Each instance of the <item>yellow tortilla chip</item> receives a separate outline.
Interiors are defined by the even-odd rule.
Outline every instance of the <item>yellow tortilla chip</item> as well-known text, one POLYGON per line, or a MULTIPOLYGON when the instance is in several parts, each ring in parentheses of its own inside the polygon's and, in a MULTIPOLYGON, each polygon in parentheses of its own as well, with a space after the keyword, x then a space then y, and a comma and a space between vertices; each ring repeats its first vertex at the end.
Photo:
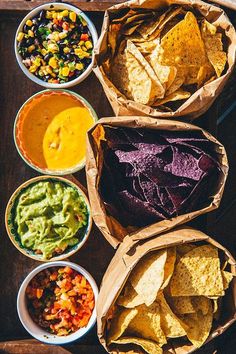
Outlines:
POLYGON ((201 66, 198 72, 197 79, 198 88, 202 86, 203 86, 203 84, 209 81, 214 75, 214 70, 212 66, 210 63, 204 64, 206 65, 201 66))
POLYGON ((211 308, 211 300, 209 298, 202 296, 195 296, 191 298, 193 300, 191 300, 195 310, 195 312, 200 311, 201 311, 203 315, 206 315, 211 308))
POLYGON ((147 339, 152 340, 159 344, 161 346, 167 343, 165 335, 161 327, 160 307, 158 303, 154 302, 151 306, 147 307, 146 305, 141 305, 136 308, 138 312, 137 314, 129 324, 127 329, 127 333, 147 339))
POLYGON ((111 73, 112 81, 116 88, 129 99, 130 99, 143 104, 146 104, 156 99, 156 93, 155 91, 156 83, 152 81, 147 72, 136 58, 130 53, 125 50, 124 54, 119 52, 111 66, 111 73))
POLYGON ((210 308, 207 314, 203 315, 201 311, 196 312, 198 313, 182 315, 180 317, 181 319, 187 327, 186 331, 189 341, 197 348, 201 347, 205 342, 209 335, 211 330, 213 318, 213 313, 212 308, 210 308))
POLYGON ((135 337, 123 337, 117 340, 111 342, 113 343, 122 344, 134 344, 140 346, 149 354, 162 354, 163 352, 162 348, 159 345, 152 341, 146 339, 135 337))
POLYGON ((202 40, 200 30, 196 18, 192 12, 187 12, 184 19, 175 26, 162 38, 161 43, 162 51, 159 60, 162 65, 195 65, 200 67, 202 65, 206 62, 206 56, 205 51, 204 44, 202 40))
POLYGON ((129 282, 127 282, 127 283, 125 286, 123 292, 122 290, 122 294, 120 294, 116 302, 119 305, 128 308, 133 308, 140 305, 144 303, 143 297, 142 297, 139 295, 137 293, 129 282))
POLYGON ((167 250, 162 250, 154 253, 149 254, 141 259, 131 274, 129 280, 136 292, 143 298, 144 302, 147 306, 151 305, 155 300, 158 292, 163 282, 164 278, 164 270, 165 264, 167 257, 167 250))
POLYGON ((128 40, 127 43, 127 51, 133 55, 139 62, 144 68, 148 74, 150 78, 155 84, 153 87, 153 94, 154 94, 156 98, 162 98, 164 95, 164 89, 159 80, 153 69, 149 64, 135 45, 135 44, 128 40))
POLYGON ((108 35, 107 39, 109 47, 110 46, 112 54, 113 57, 116 49, 118 36, 121 28, 121 25, 119 24, 111 24, 109 27, 108 35))
POLYGON ((181 257, 176 267, 170 282, 170 292, 172 296, 201 296, 199 295, 208 296, 223 296, 224 294, 223 282, 220 267, 220 262, 217 248, 211 245, 203 245, 195 248, 181 257))
POLYGON ((218 78, 219 77, 220 77, 225 67, 227 60, 227 56, 225 52, 223 51, 222 34, 220 33, 216 33, 216 29, 214 25, 210 24, 208 21, 204 20, 201 27, 201 31, 206 51, 207 56, 210 62, 214 68, 218 78))
POLYGON ((191 93, 187 91, 181 90, 183 89, 178 89, 178 90, 174 92, 162 99, 156 101, 151 105, 154 106, 159 106, 169 102, 171 102, 179 100, 183 100, 189 98, 191 95, 191 93))
POLYGON ((137 31, 145 40, 147 40, 159 26, 163 19, 164 19, 166 15, 164 12, 159 18, 155 18, 151 21, 148 21, 148 23, 144 23, 137 31))
POLYGON ((186 335, 185 326, 178 317, 174 314, 166 301, 166 300, 162 292, 160 292, 157 297, 157 301, 159 302, 160 306, 161 323, 161 327, 166 337, 173 338, 181 337, 186 335))
POLYGON ((170 247, 168 248, 167 249, 167 257, 164 268, 164 279, 161 289, 163 289, 168 285, 174 270, 175 263, 176 259, 176 248, 174 247, 170 247))
POLYGON ((192 298, 189 296, 183 296, 179 297, 171 297, 169 301, 175 314, 185 314, 194 313, 195 311, 195 310, 191 301, 192 298))
POLYGON ((229 287, 229 285, 233 278, 233 274, 227 271, 221 271, 222 276, 223 280, 224 291, 225 290, 229 287))
MULTIPOLYGON (((158 48, 160 47, 160 43, 159 39, 156 39, 152 41, 147 41, 136 43, 135 44, 138 49, 143 55, 152 53, 155 49, 158 53, 158 48)), ((146 59, 148 58, 146 57, 145 57, 146 59)))
POLYGON ((173 76, 174 72, 176 76, 177 71, 174 67, 161 65, 158 61, 159 53, 159 46, 155 46, 157 47, 152 51, 152 53, 146 56, 146 59, 150 65, 153 69, 160 82, 163 86, 170 81, 171 79, 173 83, 174 78, 172 77, 170 79, 170 75, 172 75, 173 76))
POLYGON ((218 299, 214 299, 212 300, 213 302, 213 314, 215 314, 218 310, 218 299))
POLYGON ((109 344, 114 340, 118 339, 124 332, 127 328, 129 324, 136 315, 137 315, 138 311, 135 307, 134 309, 123 309, 118 312, 112 320, 111 323, 110 329, 108 335, 108 344, 109 344))

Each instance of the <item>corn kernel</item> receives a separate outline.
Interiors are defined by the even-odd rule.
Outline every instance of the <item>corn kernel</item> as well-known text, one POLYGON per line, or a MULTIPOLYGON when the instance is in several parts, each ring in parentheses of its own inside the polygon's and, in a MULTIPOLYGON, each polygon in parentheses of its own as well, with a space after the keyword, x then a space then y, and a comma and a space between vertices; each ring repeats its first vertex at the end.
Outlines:
POLYGON ((57 18, 58 20, 62 20, 63 17, 62 12, 64 11, 60 12, 57 14, 57 18))
POLYGON ((18 42, 22 41, 25 35, 23 32, 19 32, 18 36, 17 37, 17 41, 20 41, 18 42))
POLYGON ((87 48, 84 46, 81 47, 83 51, 87 52, 87 48))
POLYGON ((84 45, 85 42, 84 41, 80 41, 79 44, 80 46, 84 45))
POLYGON ((49 74, 53 73, 52 72, 52 70, 50 66, 46 66, 46 72, 49 74))
POLYGON ((60 38, 59 33, 55 33, 53 37, 54 37, 54 39, 56 42, 60 40, 60 38))
POLYGON ((63 50, 64 53, 67 54, 70 52, 70 48, 69 47, 65 47, 63 50))
POLYGON ((49 43, 48 47, 48 51, 54 53, 59 51, 59 49, 57 45, 53 43, 49 43))
POLYGON ((26 25, 30 27, 34 24, 33 23, 29 18, 26 22, 26 25))
POLYGON ((53 57, 49 59, 49 65, 54 69, 58 67, 58 63, 55 57, 53 57))
POLYGON ((32 30, 29 30, 28 33, 29 37, 34 37, 34 34, 32 30))
POLYGON ((87 41, 86 40, 85 45, 88 50, 93 48, 93 45, 91 41, 87 41))
POLYGON ((38 67, 35 65, 31 65, 29 69, 30 72, 33 73, 37 70, 38 67))
POLYGON ((47 51, 44 47, 41 51, 41 53, 44 57, 47 53, 47 51))
POLYGON ((41 66, 41 60, 38 56, 33 62, 33 66, 34 65, 38 67, 41 66))
POLYGON ((59 34, 59 38, 62 39, 66 38, 67 36, 67 32, 60 32, 59 34))
POLYGON ((76 55, 82 55, 83 54, 83 50, 80 48, 76 48, 74 52, 75 52, 76 55))
POLYGON ((52 15, 53 20, 54 19, 57 19, 57 13, 55 11, 52 15))
POLYGON ((62 17, 67 17, 68 15, 68 10, 63 10, 61 14, 62 14, 62 17))
POLYGON ((35 50, 35 45, 32 45, 28 47, 28 52, 30 53, 35 50))
POLYGON ((61 72, 62 76, 66 76, 67 77, 68 76, 70 71, 68 67, 63 67, 61 70, 61 72))
POLYGON ((83 63, 76 63, 75 68, 78 70, 83 70, 84 66, 83 63))
POLYGON ((51 19, 53 17, 53 13, 50 11, 46 11, 46 17, 47 19, 51 19))
POLYGON ((70 12, 69 17, 72 22, 76 22, 76 13, 74 12, 70 12))

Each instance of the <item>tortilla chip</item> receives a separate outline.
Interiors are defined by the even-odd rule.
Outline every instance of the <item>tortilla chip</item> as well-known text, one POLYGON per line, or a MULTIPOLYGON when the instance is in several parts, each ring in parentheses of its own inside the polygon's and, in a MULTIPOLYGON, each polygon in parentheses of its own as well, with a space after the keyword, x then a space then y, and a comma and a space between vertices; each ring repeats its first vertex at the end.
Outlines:
POLYGON ((194 244, 190 243, 185 243, 181 245, 179 245, 176 247, 177 255, 179 255, 181 257, 185 255, 187 253, 196 248, 196 246, 194 244))
POLYGON ((166 337, 173 338, 181 337, 186 335, 185 326, 178 317, 174 314, 166 301, 166 300, 162 292, 160 292, 157 297, 157 301, 159 302, 160 306, 161 323, 161 327, 163 330, 166 337))
POLYGON ((218 310, 218 299, 214 299, 212 300, 213 302, 213 314, 215 314, 218 310))
POLYGON ((137 314, 129 324, 127 329, 127 333, 147 339, 152 340, 159 344, 161 346, 167 343, 165 335, 161 327, 160 306, 156 301, 151 306, 147 307, 146 305, 141 305, 136 308, 138 312, 137 314))
POLYGON ((128 40, 127 43, 127 51, 135 57, 144 68, 148 74, 150 78, 155 84, 153 87, 153 94, 154 94, 156 98, 162 98, 164 95, 164 89, 159 80, 153 69, 145 59, 141 53, 135 45, 135 44, 128 40))
POLYGON ((134 309, 124 309, 120 310, 112 320, 110 329, 108 335, 108 344, 110 344, 112 340, 117 340, 124 332, 127 328, 129 324, 136 315, 137 315, 138 311, 135 307, 134 309))
POLYGON ((203 315, 206 315, 211 308, 211 300, 209 298, 202 296, 195 296, 197 297, 192 297, 191 300, 195 310, 195 312, 200 311, 201 311, 203 315))
MULTIPOLYGON (((156 39, 152 41, 147 41, 136 43, 135 44, 139 51, 143 54, 151 54, 154 50, 158 51, 159 46, 160 48, 160 43, 159 39, 156 39)), ((148 58, 146 57, 145 57, 146 59, 148 58)))
POLYGON ((168 285, 174 270, 175 263, 176 259, 176 248, 174 247, 169 247, 171 248, 167 248, 167 257, 164 269, 164 279, 163 283, 161 287, 161 289, 163 289, 168 285))
POLYGON ((111 342, 113 343, 122 344, 134 344, 140 346, 149 354, 162 354, 163 352, 162 348, 159 345, 152 341, 146 339, 135 337, 123 337, 117 340, 111 342))
POLYGON ((205 82, 209 81, 214 75, 214 70, 212 66, 210 63, 204 64, 206 65, 201 66, 198 72, 197 78, 197 82, 198 88, 202 86, 205 82))
POLYGON ((220 267, 220 262, 217 248, 211 245, 206 245, 197 247, 190 251, 180 258, 170 282, 170 292, 172 296, 198 296, 202 295, 207 296, 220 296, 224 295, 223 282, 220 267))
POLYGON ((233 278, 233 274, 227 271, 222 271, 221 274, 222 274, 223 282, 224 290, 226 290, 229 286, 229 285, 233 278))
POLYGON ((158 106, 166 103, 175 101, 179 100, 183 100, 189 98, 191 95, 191 93, 187 91, 181 90, 183 89, 178 89, 178 90, 174 92, 162 99, 156 101, 151 105, 154 106, 158 106))
POLYGON ((192 12, 187 12, 184 19, 175 26, 162 38, 161 43, 162 51, 160 54, 160 58, 159 60, 162 65, 195 65, 200 67, 202 65, 206 62, 206 56, 205 51, 204 44, 202 40, 200 30, 196 18, 192 12))
MULTIPOLYGON (((159 48, 157 45, 156 47, 152 52, 150 55, 146 56, 146 59, 147 61, 153 69, 159 80, 162 85, 163 85, 166 83, 168 83, 170 74, 171 74, 171 70, 173 71, 172 67, 162 65, 158 62, 159 52, 159 48)), ((177 72, 176 68, 175 70, 175 74, 177 72)))
POLYGON ((166 91, 165 96, 169 96, 170 95, 176 91, 184 84, 186 75, 188 73, 184 72, 183 68, 178 67, 174 69, 176 70, 175 74, 175 77, 171 85, 170 84, 166 91))
POLYGON ((128 281, 124 288, 124 291, 122 291, 122 294, 120 294, 116 302, 119 305, 128 308, 133 308, 140 305, 144 303, 143 297, 139 296, 132 286, 128 281))
POLYGON ((170 303, 175 314, 185 314, 194 313, 195 311, 195 310, 191 301, 192 298, 188 296, 183 296, 179 297, 171 297, 170 299, 170 303))
POLYGON ((156 99, 156 93, 154 89, 156 87, 156 83, 152 81, 147 72, 136 58, 131 54, 127 50, 123 54, 119 53, 115 58, 111 67, 111 72, 112 80, 114 84, 118 89, 122 93, 128 98, 137 102, 144 104, 146 104, 156 99))
POLYGON ((214 68, 218 78, 219 77, 220 77, 225 67, 227 60, 227 56, 225 52, 223 51, 222 34, 220 33, 216 33, 216 27, 208 22, 209 21, 204 20, 201 27, 201 31, 208 59, 214 68))
POLYGON ((108 43, 108 46, 110 46, 112 54, 113 57, 114 55, 116 50, 117 42, 119 34, 120 28, 121 30, 121 25, 119 24, 111 24, 109 27, 108 35, 107 39, 108 43))
POLYGON ((166 15, 165 13, 161 15, 160 16, 159 18, 155 18, 151 21, 147 22, 149 23, 144 23, 137 31, 146 41, 153 33, 158 28, 159 28, 160 23, 162 22, 166 15))
POLYGON ((186 331, 189 341, 197 348, 201 347, 205 342, 209 335, 211 330, 213 318, 213 313, 212 308, 210 308, 207 314, 203 315, 201 311, 196 312, 198 313, 182 315, 180 317, 181 319, 187 327, 186 331))
POLYGON ((162 250, 157 252, 149 254, 143 258, 140 261, 132 272, 130 276, 129 280, 136 292, 143 298, 146 305, 148 306, 152 304, 155 300, 158 292, 163 282, 164 278, 164 269, 167 256, 167 250, 162 250))

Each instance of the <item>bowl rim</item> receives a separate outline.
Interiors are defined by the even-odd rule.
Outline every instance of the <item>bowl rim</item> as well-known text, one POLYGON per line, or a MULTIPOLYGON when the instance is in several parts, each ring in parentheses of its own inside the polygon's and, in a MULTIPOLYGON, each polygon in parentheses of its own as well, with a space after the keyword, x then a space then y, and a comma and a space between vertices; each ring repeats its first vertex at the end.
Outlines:
MULTIPOLYGON (((44 263, 39 265, 28 273, 28 274, 24 279, 19 288, 17 296, 17 313, 21 323, 28 333, 32 336, 38 340, 47 344, 61 345, 65 344, 70 343, 81 338, 87 334, 94 326, 96 322, 96 307, 98 295, 99 291, 96 282, 91 274, 84 268, 76 263, 64 260, 65 261, 56 261, 49 263, 44 263), (50 267, 62 267, 64 266, 68 266, 72 268, 82 275, 87 279, 91 286, 94 294, 95 301, 95 305, 92 314, 90 318, 94 317, 90 324, 85 327, 86 331, 82 335, 76 336, 75 335, 79 330, 71 334, 76 337, 71 340, 67 338, 71 335, 60 337, 62 336, 52 335, 56 340, 50 340, 49 333, 45 330, 45 336, 41 337, 40 335, 34 334, 22 317, 22 301, 25 301, 25 291, 27 286, 32 279, 41 271, 50 267), (59 341, 57 341, 56 338, 63 338, 59 341)), ((44 329, 35 323, 42 331, 44 329)), ((25 307, 28 312, 27 306, 25 307)), ((29 313, 27 314, 31 317, 29 313)))
POLYGON ((59 176, 47 175, 43 175, 45 176, 40 176, 34 177, 24 182, 16 188, 16 189, 11 195, 7 203, 5 211, 5 228, 7 232, 9 238, 12 243, 17 249, 19 251, 25 256, 37 261, 44 262, 45 264, 49 264, 56 261, 61 261, 70 257, 80 250, 87 240, 91 232, 92 226, 92 222, 91 209, 89 201, 86 195, 80 187, 74 182, 67 178, 59 176), (83 238, 76 246, 75 244, 75 249, 73 249, 67 253, 63 253, 58 255, 59 256, 54 256, 49 259, 43 259, 41 255, 33 254, 28 254, 26 250, 20 247, 10 229, 8 223, 8 217, 11 211, 12 206, 14 205, 15 199, 19 194, 23 188, 27 187, 36 182, 42 181, 42 180, 52 179, 64 182, 65 183, 74 187, 83 198, 88 210, 88 217, 87 228, 83 238))
POLYGON ((83 97, 77 93, 67 89, 45 89, 35 93, 31 96, 22 104, 17 113, 15 119, 13 127, 13 135, 14 143, 19 155, 26 164, 33 169, 38 172, 44 175, 64 176, 70 174, 76 173, 84 168, 86 163, 86 157, 78 164, 74 167, 66 169, 58 170, 43 169, 32 163, 25 157, 17 143, 16 133, 17 125, 20 120, 20 114, 27 104, 29 104, 31 100, 45 94, 50 93, 56 93, 61 94, 65 93, 75 97, 79 101, 83 103, 85 107, 89 110, 93 119, 93 124, 94 126, 99 119, 94 109, 88 101, 83 97))
POLYGON ((73 4, 55 1, 56 2, 48 2, 37 6, 27 13, 22 20, 17 28, 16 33, 14 39, 14 50, 16 59, 19 66, 23 72, 30 80, 39 85, 49 89, 68 88, 76 85, 80 83, 86 79, 88 75, 92 72, 95 62, 95 54, 94 49, 96 44, 98 40, 98 34, 96 28, 94 24, 90 19, 80 8, 73 4), (22 62, 22 58, 17 49, 17 38, 18 34, 22 28, 27 19, 31 17, 33 13, 37 10, 39 11, 45 9, 50 9, 51 5, 55 8, 59 7, 60 8, 70 9, 83 17, 86 21, 88 25, 89 30, 90 30, 93 41, 93 49, 91 62, 85 71, 78 77, 68 82, 61 84, 56 84, 45 82, 37 77, 31 73, 29 71, 22 62))

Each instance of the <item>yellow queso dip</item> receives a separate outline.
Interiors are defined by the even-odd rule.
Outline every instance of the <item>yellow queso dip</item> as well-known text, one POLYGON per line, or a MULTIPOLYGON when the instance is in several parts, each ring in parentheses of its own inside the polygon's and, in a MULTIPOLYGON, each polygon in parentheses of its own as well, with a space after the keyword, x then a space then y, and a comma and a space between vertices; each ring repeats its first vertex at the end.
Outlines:
POLYGON ((35 96, 25 104, 19 114, 16 129, 16 142, 24 158, 37 167, 57 171, 69 169, 76 167, 85 161, 86 145, 86 133, 94 124, 95 118, 91 110, 75 95, 61 91, 47 91, 35 96))

